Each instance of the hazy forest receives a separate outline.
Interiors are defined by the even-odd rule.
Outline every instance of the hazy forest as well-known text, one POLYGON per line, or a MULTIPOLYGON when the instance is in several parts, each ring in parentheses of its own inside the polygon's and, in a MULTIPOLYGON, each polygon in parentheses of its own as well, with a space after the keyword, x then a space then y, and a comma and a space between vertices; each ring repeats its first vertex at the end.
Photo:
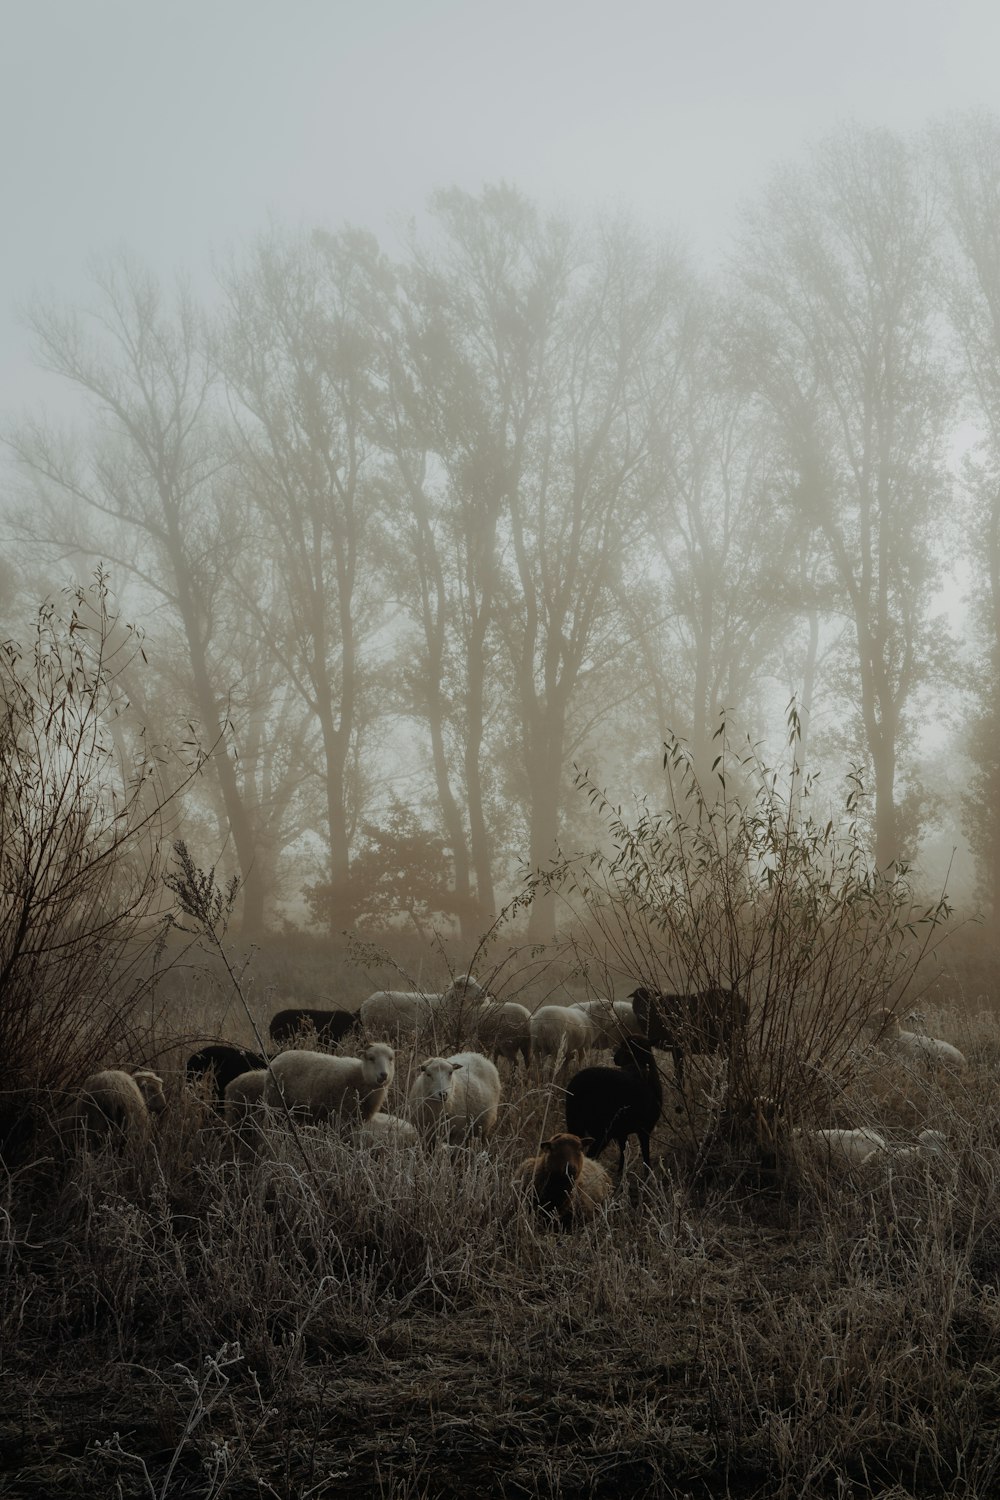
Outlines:
POLYGON ((94 257, 88 298, 23 307, 52 402, 5 416, 0 609, 0 1497, 222 1498, 729 1497, 765 1500, 993 1500, 1000 1484, 1000 989, 994 924, 1000 899, 1000 116, 955 117, 913 136, 852 124, 792 158, 739 210, 720 271, 627 218, 532 200, 513 183, 441 188, 390 251, 364 225, 268 226, 253 240, 163 282, 125 249, 94 257), (533 1172, 567 1122, 579 1067, 655 1103, 650 1163, 575 1129, 608 1169, 605 1197, 560 1218, 533 1172), (428 1056, 470 1073, 469 1047, 496 1055, 495 1119, 427 1126, 417 1088, 428 1056), (205 1045, 238 1048, 258 1092, 243 1104, 193 1064, 205 1045), (337 1101, 286 1094, 303 1051, 352 1089, 337 1101), (411 1031, 365 1020, 383 988, 413 1004, 411 1031), (486 1042, 502 1006, 525 1029, 523 1053, 486 1042), (272 1024, 280 1008, 314 1007, 313 1022, 283 1040, 272 1024), (547 1048, 554 1025, 584 1038, 547 1048))
MULTIPOLYGON (((206 312, 183 282, 162 287, 124 254, 100 260, 85 307, 30 306, 38 360, 64 379, 67 407, 7 424, 17 468, 8 486, 2 628, 16 637, 42 595, 103 565, 120 618, 143 627, 143 655, 120 663, 117 732, 181 756, 196 741, 207 765, 180 798, 179 824, 199 859, 240 876, 243 930, 310 923, 334 932, 389 919, 478 933, 530 869, 596 835, 572 780, 580 765, 620 798, 656 793, 667 731, 682 736, 700 773, 710 769, 720 711, 778 755, 789 700, 801 711, 800 769, 822 770, 833 808, 849 767, 864 768, 872 853, 879 867, 906 858, 940 884, 956 845, 966 901, 990 908, 1000 871, 1000 802, 995 744, 1000 572, 1000 122, 983 116, 910 139, 851 127, 776 174, 767 192, 738 217, 725 275, 708 282, 674 246, 652 243, 627 222, 565 215, 506 186, 438 192, 402 258, 389 258, 363 228, 270 229, 217 269, 217 294, 206 312)), ((553 911, 541 904, 530 915, 532 938, 552 936, 553 911)))

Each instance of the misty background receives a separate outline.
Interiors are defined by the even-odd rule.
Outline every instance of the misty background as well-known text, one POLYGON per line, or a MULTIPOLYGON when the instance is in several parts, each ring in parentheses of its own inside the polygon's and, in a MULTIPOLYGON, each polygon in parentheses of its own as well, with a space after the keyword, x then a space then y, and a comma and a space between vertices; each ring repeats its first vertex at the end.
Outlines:
MULTIPOLYGON (((182 794, 177 827, 201 861, 241 875, 247 930, 289 919, 332 929, 404 916, 424 931, 446 918, 473 934, 516 888, 522 869, 594 840, 599 826, 573 783, 579 765, 619 801, 662 798, 662 741, 677 732, 709 787, 722 709, 772 764, 787 764, 787 704, 798 705, 797 764, 820 775, 814 805, 839 815, 851 766, 864 769, 863 821, 877 863, 912 859, 922 881, 992 911, 1000 882, 1000 129, 994 79, 1000 19, 986 4, 758 8, 567 4, 545 5, 38 5, 8 9, 0 78, 4 133, 0 397, 5 445, 0 631, 22 636, 40 598, 103 567, 123 618, 142 626, 145 656, 122 658, 117 734, 186 755, 195 741, 210 753, 203 775, 182 794)), ((538 905, 531 935, 548 937, 554 912, 538 905)))

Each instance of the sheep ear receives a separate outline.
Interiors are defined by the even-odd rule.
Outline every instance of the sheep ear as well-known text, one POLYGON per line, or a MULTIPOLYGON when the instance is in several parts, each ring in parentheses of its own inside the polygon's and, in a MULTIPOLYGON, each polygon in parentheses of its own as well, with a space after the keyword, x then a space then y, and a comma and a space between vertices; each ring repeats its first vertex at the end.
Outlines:
POLYGON ((540 1143, 540 1150, 543 1152, 550 1152, 553 1144, 551 1140, 547 1140, 540 1143))
POLYGON ((594 1142, 594 1138, 590 1136, 585 1136, 580 1138, 581 1145, 586 1151, 594 1142))
POLYGON ((453 1073, 465 1065, 461 1063, 452 1063, 451 1068, 452 1073, 453 1073))

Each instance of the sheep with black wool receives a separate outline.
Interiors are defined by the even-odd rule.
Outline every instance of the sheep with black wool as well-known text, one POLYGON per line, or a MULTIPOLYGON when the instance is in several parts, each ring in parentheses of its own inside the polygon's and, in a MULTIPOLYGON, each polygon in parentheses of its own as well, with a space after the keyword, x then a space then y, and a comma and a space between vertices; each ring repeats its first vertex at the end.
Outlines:
POLYGON ((223 1114, 226 1090, 231 1083, 242 1075, 265 1067, 265 1059, 260 1055, 248 1049, 233 1043, 208 1043, 188 1058, 185 1068, 186 1077, 190 1083, 196 1084, 211 1074, 213 1101, 217 1110, 223 1114))
POLYGON ((662 1110, 662 1087, 652 1047, 644 1037, 632 1037, 621 1043, 614 1054, 614 1067, 589 1067, 574 1075, 567 1085, 565 1107, 567 1132, 592 1139, 586 1153, 596 1159, 613 1140, 620 1147, 619 1176, 624 1172, 626 1144, 630 1134, 637 1137, 645 1166, 650 1169, 650 1136, 660 1118, 662 1110))
POLYGON ((293 1007, 280 1010, 272 1017, 269 1027, 270 1040, 277 1045, 288 1044, 301 1035, 314 1030, 318 1039, 329 1045, 335 1045, 348 1035, 358 1023, 358 1014, 342 1008, 320 1009, 293 1007))

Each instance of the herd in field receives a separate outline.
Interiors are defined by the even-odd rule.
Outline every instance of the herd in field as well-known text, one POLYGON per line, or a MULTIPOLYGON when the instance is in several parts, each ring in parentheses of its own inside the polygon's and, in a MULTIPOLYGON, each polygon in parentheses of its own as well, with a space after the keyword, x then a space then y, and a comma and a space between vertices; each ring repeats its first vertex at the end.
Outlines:
MULTIPOLYGON (((354 1013, 348 1010, 284 1009, 273 1016, 269 1030, 274 1052, 269 1058, 232 1043, 209 1042, 187 1059, 186 1078, 206 1090, 243 1151, 266 1150, 268 1122, 280 1117, 307 1124, 332 1125, 364 1148, 388 1141, 410 1147, 486 1143, 497 1125, 503 1087, 495 1059, 508 1059, 514 1081, 532 1063, 564 1068, 597 1048, 612 1051, 611 1064, 580 1067, 562 1085, 566 1129, 539 1144, 538 1153, 519 1164, 514 1181, 526 1204, 550 1221, 567 1228, 591 1218, 615 1188, 612 1177, 597 1159, 612 1145, 618 1146, 618 1180, 624 1175, 627 1143, 635 1136, 645 1169, 651 1170, 650 1139, 665 1105, 656 1050, 672 1053, 674 1087, 683 1090, 685 1053, 726 1053, 748 1018, 746 1000, 735 990, 718 988, 672 995, 640 985, 626 1001, 596 1000, 528 1007, 491 998, 471 975, 462 975, 441 994, 376 991, 354 1013), (395 1049, 456 1012, 479 1049, 426 1057, 412 1068, 403 1118, 383 1111, 395 1070, 395 1049), (357 1030, 361 1038, 380 1037, 356 1048, 356 1055, 318 1049, 348 1045, 357 1030)), ((154 1071, 107 1069, 85 1079, 63 1120, 87 1140, 147 1136, 167 1102, 162 1080, 154 1071)), ((890 1147, 880 1131, 868 1127, 790 1131, 798 1146, 840 1165, 862 1165, 878 1153, 931 1156, 947 1151, 947 1140, 937 1131, 923 1130, 912 1147, 890 1147)), ((963 1054, 948 1042, 904 1029, 893 1012, 882 1009, 868 1023, 875 1042, 884 1052, 914 1066, 959 1070, 967 1065, 963 1054)), ((773 1101, 755 1098, 754 1109, 766 1114, 773 1101)))

